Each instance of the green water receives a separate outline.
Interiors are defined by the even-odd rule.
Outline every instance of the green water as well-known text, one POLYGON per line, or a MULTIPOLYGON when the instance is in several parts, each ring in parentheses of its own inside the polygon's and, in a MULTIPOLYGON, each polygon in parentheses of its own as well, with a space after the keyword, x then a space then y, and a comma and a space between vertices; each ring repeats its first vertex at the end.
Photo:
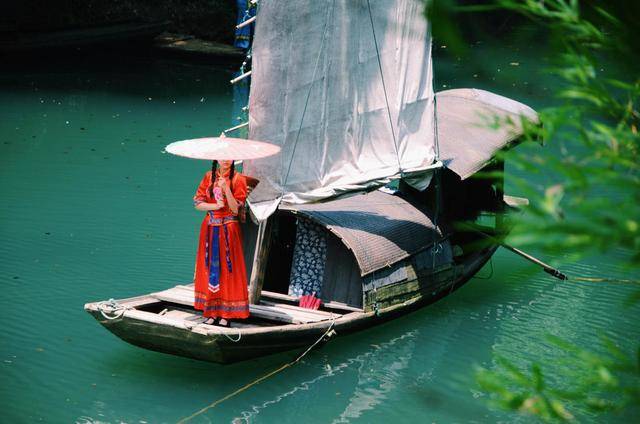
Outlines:
MULTIPOLYGON (((295 357, 296 351, 229 366, 221 366, 142 350, 118 340, 82 310, 84 302, 134 296, 190 281, 200 214, 193 210, 191 197, 207 164, 163 155, 162 148, 171 141, 215 134, 232 123, 233 100, 228 70, 149 59, 75 59, 71 62, 5 66, 0 73, 0 236, 0 278, 2 289, 0 300, 0 417, 2 422, 176 422, 295 357)), ((605 334, 623 349, 631 350, 638 340, 637 311, 621 306, 631 289, 623 285, 571 284, 560 282, 501 249, 470 284, 438 303, 380 327, 335 340, 306 356, 302 362, 208 411, 192 422, 418 422, 528 422, 533 420, 491 409, 473 383, 474 365, 492 366, 492 353, 501 353, 521 365, 540 360, 552 376, 562 366, 557 360, 559 353, 543 339, 549 332, 586 346, 595 346, 605 334)), ((545 105, 550 96, 547 81, 534 77, 541 64, 528 62, 516 50, 483 52, 497 61, 479 71, 447 57, 437 64, 438 88, 471 86, 490 89, 539 107, 545 105)), ((578 275, 631 277, 617 262, 626 252, 620 251, 564 266, 564 270, 578 275)), ((594 419, 586 411, 575 411, 582 422, 594 419)), ((629 422, 628 416, 606 416, 608 421, 629 422)))

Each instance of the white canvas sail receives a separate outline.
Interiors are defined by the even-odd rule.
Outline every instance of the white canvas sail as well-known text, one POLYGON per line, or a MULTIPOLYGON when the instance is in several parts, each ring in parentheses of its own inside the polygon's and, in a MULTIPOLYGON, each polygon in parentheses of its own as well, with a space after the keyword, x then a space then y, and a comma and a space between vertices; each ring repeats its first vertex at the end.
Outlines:
POLYGON ((252 211, 261 221, 273 212, 280 201, 294 204, 316 201, 347 191, 383 184, 402 173, 415 175, 412 182, 425 188, 430 179, 429 167, 434 161, 433 99, 430 34, 421 0, 300 0, 293 2, 277 0, 261 0, 259 6, 252 55, 252 76, 249 111, 249 138, 271 142, 282 147, 281 153, 273 157, 245 162, 245 171, 262 181, 250 196, 252 211))

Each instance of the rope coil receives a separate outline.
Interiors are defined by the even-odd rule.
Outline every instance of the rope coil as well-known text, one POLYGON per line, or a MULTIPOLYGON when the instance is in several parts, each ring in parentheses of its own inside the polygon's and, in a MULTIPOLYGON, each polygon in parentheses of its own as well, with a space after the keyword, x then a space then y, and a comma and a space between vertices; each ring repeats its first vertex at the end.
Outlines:
POLYGON ((125 312, 131 308, 120 304, 112 298, 107 301, 102 301, 97 304, 97 309, 105 319, 110 320, 114 320, 122 318, 125 312))

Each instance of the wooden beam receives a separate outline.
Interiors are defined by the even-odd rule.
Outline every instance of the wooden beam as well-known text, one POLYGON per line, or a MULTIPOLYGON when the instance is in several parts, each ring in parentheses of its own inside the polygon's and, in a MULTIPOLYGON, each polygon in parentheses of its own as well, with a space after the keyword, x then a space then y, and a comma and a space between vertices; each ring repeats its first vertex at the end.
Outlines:
POLYGON ((269 247, 270 247, 273 217, 270 217, 259 224, 256 246, 251 274, 249 284, 249 304, 257 304, 260 300, 263 283, 267 264, 269 247))
MULTIPOLYGON (((323 301, 321 306, 325 309, 330 309, 347 312, 362 312, 364 308, 359 308, 347 305, 341 302, 330 301, 328 302, 323 301)), ((297 304, 300 300, 294 296, 290 296, 285 294, 267 291, 262 291, 262 297, 282 302, 286 302, 290 304, 297 304)))
MULTIPOLYGON (((302 308, 297 308, 293 309, 287 308, 282 308, 277 305, 262 305, 250 304, 250 316, 263 319, 291 324, 296 324, 320 321, 330 319, 326 316, 321 314, 313 314, 312 311, 307 311, 302 308)), ((192 306, 194 301, 194 292, 183 286, 178 286, 170 289, 152 294, 153 297, 164 301, 188 306, 192 306)))
POLYGON ((272 302, 261 300, 260 304, 272 307, 276 309, 287 311, 291 311, 302 316, 306 316, 317 320, 335 319, 339 318, 342 314, 333 313, 305 308, 300 307, 292 305, 272 302))

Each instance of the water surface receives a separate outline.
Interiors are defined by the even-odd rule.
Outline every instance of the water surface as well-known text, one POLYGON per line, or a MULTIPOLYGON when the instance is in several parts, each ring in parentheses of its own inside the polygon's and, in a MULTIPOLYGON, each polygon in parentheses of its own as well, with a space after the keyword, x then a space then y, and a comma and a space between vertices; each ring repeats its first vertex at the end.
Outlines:
MULTIPOLYGON (((119 59, 78 58, 68 62, 6 67, 0 74, 0 235, 0 283, 3 289, 0 298, 0 405, 4 422, 176 422, 295 357, 296 351, 225 367, 143 350, 119 341, 82 310, 84 302, 133 296, 188 282, 192 275, 200 214, 192 209, 191 197, 207 164, 164 155, 161 149, 171 141, 215 134, 233 123, 234 105, 228 70, 153 59, 119 59)), ((309 355, 299 364, 238 395, 197 418, 192 422, 366 422, 527 422, 533 420, 491 409, 473 383, 474 365, 492 366, 492 354, 499 353, 524 366, 533 361, 543 362, 551 376, 564 366, 557 361, 559 352, 544 340, 545 333, 555 334, 585 346, 596 346, 603 334, 629 352, 638 341, 637 311, 621 306, 632 289, 623 285, 579 284, 558 281, 506 251, 499 249, 491 262, 465 287, 434 305, 371 330, 335 340, 309 355)), ((473 87, 490 89, 540 108, 549 100, 549 81, 535 76, 545 61, 508 45, 500 49, 479 46, 487 59, 483 68, 443 54, 436 67, 438 88, 473 87)), ((631 277, 616 263, 626 252, 617 251, 564 266, 564 271, 580 275, 631 277)), ((612 416, 610 421, 627 422, 629 417, 612 416)), ((576 411, 582 420, 591 420, 589 413, 576 411)))

